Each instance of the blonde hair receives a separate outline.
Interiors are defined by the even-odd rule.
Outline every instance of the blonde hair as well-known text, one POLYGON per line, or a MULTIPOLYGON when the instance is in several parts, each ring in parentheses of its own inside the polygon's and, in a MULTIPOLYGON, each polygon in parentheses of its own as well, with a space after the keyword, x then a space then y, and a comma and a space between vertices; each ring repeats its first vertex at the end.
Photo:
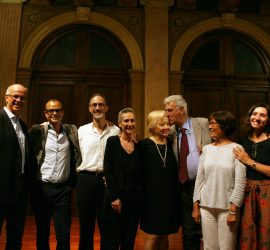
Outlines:
POLYGON ((150 112, 147 117, 147 127, 148 131, 152 136, 154 130, 157 126, 158 122, 165 118, 167 118, 166 113, 164 110, 156 110, 151 112, 150 112))

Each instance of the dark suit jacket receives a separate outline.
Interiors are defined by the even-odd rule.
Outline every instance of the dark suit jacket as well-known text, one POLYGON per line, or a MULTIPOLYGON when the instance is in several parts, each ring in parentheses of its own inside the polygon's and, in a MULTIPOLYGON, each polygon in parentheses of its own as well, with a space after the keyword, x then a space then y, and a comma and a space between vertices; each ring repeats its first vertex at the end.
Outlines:
MULTIPOLYGON (((21 182, 27 180, 24 178, 22 178, 22 163, 21 150, 17 136, 11 121, 4 109, 0 111, 0 171, 0 204, 7 205, 11 203, 16 199, 19 189, 21 186, 21 182)), ((26 142, 25 145, 25 165, 24 169, 25 173, 25 176, 27 176, 29 172, 29 154, 27 128, 25 123, 21 120, 19 120, 20 124, 25 135, 26 142)))
MULTIPOLYGON (((33 149, 33 154, 34 152, 36 162, 35 163, 35 173, 38 171, 44 160, 45 154, 45 146, 47 138, 48 130, 48 122, 44 122, 46 123, 33 125, 31 129, 29 131, 30 139, 30 143, 33 149)), ((71 187, 75 187, 76 179, 76 167, 80 165, 81 161, 81 156, 78 139, 78 134, 77 129, 75 125, 67 124, 63 124, 66 134, 69 140, 71 152, 70 150, 71 157, 70 168, 70 185, 71 187)))

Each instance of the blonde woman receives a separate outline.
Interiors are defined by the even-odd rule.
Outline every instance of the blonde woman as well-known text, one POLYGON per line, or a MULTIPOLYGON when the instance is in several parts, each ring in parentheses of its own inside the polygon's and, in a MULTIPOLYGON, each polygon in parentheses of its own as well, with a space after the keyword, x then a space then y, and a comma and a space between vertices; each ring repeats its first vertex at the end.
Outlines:
POLYGON ((170 143, 169 142, 168 138, 170 127, 168 119, 164 111, 159 110, 149 113, 147 120, 147 125, 150 135, 151 136, 139 142, 139 146, 142 162, 142 187, 143 191, 142 212, 140 226, 143 231, 148 234, 146 239, 145 250, 164 250, 169 249, 168 235, 177 232, 179 227, 177 216, 177 198, 178 176, 178 166, 170 143))

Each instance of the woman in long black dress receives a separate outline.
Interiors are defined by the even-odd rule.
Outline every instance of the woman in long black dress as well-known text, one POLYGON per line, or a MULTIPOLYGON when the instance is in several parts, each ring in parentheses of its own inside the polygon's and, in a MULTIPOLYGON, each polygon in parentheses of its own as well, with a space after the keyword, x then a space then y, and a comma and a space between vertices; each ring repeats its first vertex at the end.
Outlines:
POLYGON ((145 250, 155 249, 156 250, 164 250, 169 248, 168 234, 177 233, 179 226, 177 216, 177 196, 178 174, 178 166, 170 143, 167 138, 169 134, 170 127, 168 119, 166 116, 165 111, 152 111, 148 116, 147 121, 148 130, 151 136, 139 142, 139 146, 142 162, 142 191, 143 195, 142 208, 142 214, 140 224, 141 229, 148 234, 146 239, 145 250))
POLYGON ((135 116, 134 112, 132 108, 127 108, 120 111, 118 117, 118 123, 121 131, 120 135, 112 136, 108 138, 105 151, 104 162, 104 166, 109 206, 107 210, 106 236, 105 238, 106 250, 133 250, 135 239, 139 222, 140 210, 140 199, 141 195, 140 182, 140 159, 135 140, 134 142, 135 116))

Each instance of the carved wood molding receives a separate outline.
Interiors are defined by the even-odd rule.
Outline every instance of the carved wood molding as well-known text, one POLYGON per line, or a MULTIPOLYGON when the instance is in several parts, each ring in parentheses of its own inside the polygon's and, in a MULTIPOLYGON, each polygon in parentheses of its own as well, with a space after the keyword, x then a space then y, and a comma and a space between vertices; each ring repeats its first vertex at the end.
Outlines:
POLYGON ((160 7, 166 7, 170 6, 169 7, 174 5, 174 0, 140 0, 140 3, 145 6, 160 7))

